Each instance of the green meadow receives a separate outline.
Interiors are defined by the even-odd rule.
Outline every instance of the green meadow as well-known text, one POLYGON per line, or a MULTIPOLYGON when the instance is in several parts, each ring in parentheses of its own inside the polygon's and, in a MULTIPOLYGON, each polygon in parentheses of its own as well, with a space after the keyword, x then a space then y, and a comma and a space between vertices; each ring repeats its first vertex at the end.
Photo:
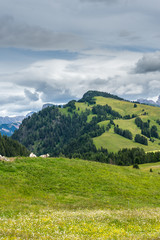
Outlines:
MULTIPOLYGON (((123 129, 127 129, 131 132, 133 136, 133 140, 129 140, 119 135, 114 133, 113 127, 108 131, 107 131, 100 136, 93 138, 93 141, 97 148, 102 148, 100 147, 106 148, 111 152, 116 152, 121 149, 124 148, 131 148, 136 147, 143 148, 147 153, 147 151, 151 151, 160 150, 160 141, 159 139, 155 139, 154 143, 150 142, 148 138, 148 146, 147 146, 134 142, 134 138, 136 134, 140 134, 141 132, 140 128, 137 127, 135 123, 135 118, 131 118, 133 119, 118 119, 114 120, 114 123, 123 129)), ((125 101, 122 101, 114 99, 101 97, 95 97, 96 101, 96 104, 102 105, 106 105, 107 104, 112 107, 112 109, 120 113, 122 116, 135 114, 141 118, 144 121, 150 120, 150 125, 156 125, 159 135, 160 133, 160 126, 156 122, 157 119, 160 119, 160 108, 152 106, 150 106, 142 104, 137 104, 137 107, 135 108, 133 103, 125 101), (146 115, 143 114, 146 113, 146 115)), ((110 121, 104 121, 99 123, 100 126, 102 126, 106 127, 109 122, 110 121)))
MULTIPOLYGON (((93 138, 93 141, 97 149, 103 148, 107 148, 109 152, 116 152, 123 148, 131 148, 136 147, 143 148, 146 152, 151 151, 155 151, 160 150, 160 139, 155 139, 154 144, 148 140, 148 146, 134 142, 134 138, 136 134, 141 134, 141 129, 136 126, 135 122, 135 118, 131 119, 118 119, 114 120, 114 123, 124 130, 127 129, 131 132, 133 136, 133 140, 130 140, 119 135, 114 133, 113 125, 109 131, 106 131, 100 136, 93 138)), ((133 103, 126 101, 119 100, 111 98, 107 98, 98 96, 94 98, 96 100, 96 104, 103 105, 107 104, 112 107, 112 109, 120 113, 122 116, 135 114, 141 118, 144 121, 150 120, 150 126, 156 125, 160 136, 160 125, 156 123, 156 119, 160 119, 160 108, 156 107, 137 103, 137 107, 135 108, 133 103), (143 114, 146 113, 146 115, 143 114)), ((89 105, 88 103, 80 102, 76 102, 75 105, 76 109, 74 111, 79 114, 87 109, 92 110, 93 105, 89 105)), ((109 120, 108 120, 97 123, 101 126, 107 127, 109 120)), ((68 114, 72 115, 72 113, 68 112, 66 107, 65 109, 60 109, 61 112, 66 115, 68 114)), ((95 115, 91 113, 88 116, 88 122, 90 122, 95 115)))
MULTIPOLYGON (((134 142, 134 140, 129 140, 117 134, 115 134, 113 128, 109 131, 104 133, 101 136, 93 138, 93 141, 96 146, 96 147, 100 149, 101 147, 106 148, 111 152, 116 152, 121 149, 126 148, 138 148, 136 147, 143 148, 146 152, 151 151, 160 150, 160 144, 159 146, 160 140, 158 139, 154 141, 156 142, 153 143, 149 141, 147 146, 134 142)), ((116 120, 114 121, 116 124, 116 121, 122 121, 120 120, 116 120)), ((137 134, 139 132, 139 128, 138 130, 137 134)), ((130 121, 128 120, 123 120, 126 121, 130 121)), ((129 131, 128 125, 127 128, 129 131)), ((120 123, 119 126, 121 126, 120 123)), ((126 129, 125 126, 124 129, 126 129)))
POLYGON ((160 235, 160 163, 146 164, 140 165, 140 169, 134 169, 131 167, 123 167, 88 161, 76 159, 54 158, 43 159, 41 158, 18 158, 11 162, 0 162, 0 239, 158 239, 160 235), (152 167, 152 172, 149 171, 152 167))

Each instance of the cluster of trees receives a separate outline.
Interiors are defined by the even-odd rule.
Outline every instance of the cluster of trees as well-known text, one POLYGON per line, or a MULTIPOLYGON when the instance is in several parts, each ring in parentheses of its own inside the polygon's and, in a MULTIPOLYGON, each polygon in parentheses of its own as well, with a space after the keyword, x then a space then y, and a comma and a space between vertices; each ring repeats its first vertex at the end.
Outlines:
POLYGON ((77 101, 73 100, 64 105, 64 108, 67 108, 68 106, 68 110, 69 112, 73 112, 76 108, 75 103, 77 101))
POLYGON ((156 123, 158 123, 160 126, 160 120, 158 119, 157 118, 156 123))
POLYGON ((67 155, 67 157, 74 158, 78 158, 101 162, 111 164, 123 166, 128 166, 137 164, 141 164, 155 162, 159 162, 160 158, 160 152, 153 152, 145 153, 145 151, 144 150, 140 148, 136 148, 128 149, 127 148, 120 150, 116 153, 110 153, 105 149, 102 148, 98 150, 94 149, 94 151, 88 151, 81 153, 76 153, 67 155))
POLYGON ((144 149, 138 148, 126 149, 128 148, 120 150, 117 154, 116 152, 112 157, 113 159, 113 163, 119 165, 128 165, 141 164, 154 162, 158 162, 160 159, 160 152, 153 152, 145 153, 144 149))
POLYGON ((5 136, 2 136, 0 133, 0 155, 8 157, 21 156, 27 156, 29 155, 29 151, 23 146, 18 142, 14 140, 9 137, 5 136))
POLYGON ((79 100, 79 102, 88 102, 90 104, 94 104, 97 102, 93 99, 95 98, 93 97, 100 96, 108 98, 111 98, 119 100, 124 100, 124 99, 112 94, 104 92, 96 91, 90 91, 86 92, 83 96, 82 99, 79 100))
POLYGON ((148 145, 148 141, 147 138, 139 134, 136 134, 135 139, 134 138, 135 142, 142 144, 147 145, 148 145))
POLYGON ((150 120, 146 121, 148 122, 143 122, 141 118, 139 117, 138 116, 135 120, 135 123, 140 129, 149 128, 150 122, 150 120))
POLYGON ((147 137, 149 138, 153 137, 155 138, 159 138, 159 135, 157 131, 157 128, 154 124, 151 128, 150 125, 150 120, 146 121, 148 122, 143 122, 141 118, 139 117, 138 116, 135 120, 135 124, 141 129, 141 134, 142 134, 147 137))
POLYGON ((125 119, 131 119, 137 117, 137 115, 136 114, 128 115, 130 114, 126 115, 122 118, 125 119))
POLYGON ((115 133, 120 135, 131 140, 133 139, 132 133, 128 130, 124 130, 118 127, 118 125, 114 127, 114 131, 115 133))
POLYGON ((122 118, 122 116, 117 112, 113 110, 112 109, 109 105, 106 104, 105 106, 99 105, 93 106, 92 111, 93 114, 96 114, 99 120, 99 121, 103 121, 106 120, 111 119, 110 115, 111 117, 112 115, 112 119, 118 118, 122 118))
POLYGON ((48 153, 53 156, 58 156, 61 154, 69 156, 69 154, 86 152, 89 151, 95 151, 95 146, 91 138, 99 136, 105 131, 104 127, 100 127, 97 123, 98 121, 97 117, 93 117, 93 118, 88 124, 87 119, 89 112, 87 111, 80 113, 82 114, 72 113, 72 116, 68 115, 61 114, 57 106, 46 108, 39 112, 34 114, 26 119, 24 119, 20 127, 12 136, 12 138, 19 141, 27 147, 30 151, 34 151, 38 155, 48 153))

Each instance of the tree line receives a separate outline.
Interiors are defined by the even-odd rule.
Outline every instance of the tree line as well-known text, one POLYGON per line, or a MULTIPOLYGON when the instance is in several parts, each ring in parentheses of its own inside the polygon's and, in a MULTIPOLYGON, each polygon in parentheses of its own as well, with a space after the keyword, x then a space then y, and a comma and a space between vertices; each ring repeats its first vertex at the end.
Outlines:
POLYGON ((29 151, 23 146, 18 142, 14 140, 9 137, 8 137, 4 135, 3 137, 0 133, 0 155, 8 157, 21 156, 27 156, 29 155, 29 151))
POLYGON ((128 130, 124 130, 120 128, 119 127, 118 125, 114 127, 114 131, 115 133, 120 135, 131 140, 133 139, 132 133, 128 130))
POLYGON ((154 138, 159 138, 159 135, 157 131, 157 127, 154 125, 150 127, 150 120, 146 121, 148 122, 143 122, 141 118, 139 117, 138 116, 135 120, 135 124, 141 129, 141 134, 149 138, 153 137, 154 138))

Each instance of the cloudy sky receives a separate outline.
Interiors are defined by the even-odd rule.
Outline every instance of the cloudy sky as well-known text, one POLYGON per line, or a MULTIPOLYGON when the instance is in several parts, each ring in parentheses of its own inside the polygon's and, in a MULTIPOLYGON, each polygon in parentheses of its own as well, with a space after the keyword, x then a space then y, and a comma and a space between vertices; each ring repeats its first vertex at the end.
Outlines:
POLYGON ((97 90, 109 92, 120 96, 126 99, 135 100, 140 97, 152 99, 157 97, 160 93, 160 0, 154 0, 151 1, 141 0, 41 0, 0 0, 0 109, 0 116, 10 115, 23 115, 30 111, 39 111, 44 103, 53 103, 57 104, 66 102, 73 99, 79 99, 88 90, 97 90))

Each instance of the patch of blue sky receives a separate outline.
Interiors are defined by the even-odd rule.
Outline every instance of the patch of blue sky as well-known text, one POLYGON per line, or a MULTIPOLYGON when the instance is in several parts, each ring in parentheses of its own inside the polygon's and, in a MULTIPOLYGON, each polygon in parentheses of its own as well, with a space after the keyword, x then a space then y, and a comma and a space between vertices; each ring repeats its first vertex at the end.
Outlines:
POLYGON ((131 46, 127 45, 115 46, 106 45, 101 48, 107 49, 121 51, 125 51, 136 52, 145 53, 149 53, 153 52, 160 51, 160 48, 147 47, 139 46, 131 46))
POLYGON ((4 61, 8 62, 15 61, 22 61, 22 59, 27 61, 38 61, 48 59, 59 59, 70 60, 74 60, 78 58, 79 53, 77 52, 70 52, 66 50, 67 51, 62 50, 64 51, 55 50, 57 51, 48 51, 50 50, 44 51, 35 51, 27 49, 17 48, 0 48, 0 61, 4 61))

